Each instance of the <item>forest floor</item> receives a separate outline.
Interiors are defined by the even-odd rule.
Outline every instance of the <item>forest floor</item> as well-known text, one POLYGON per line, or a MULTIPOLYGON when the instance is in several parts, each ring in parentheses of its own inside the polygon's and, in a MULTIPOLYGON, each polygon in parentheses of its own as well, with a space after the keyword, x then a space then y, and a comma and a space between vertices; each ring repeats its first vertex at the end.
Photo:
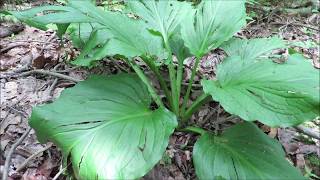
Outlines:
MULTIPOLYGON (((0 96, 1 113, 0 136, 1 141, 0 174, 7 168, 9 179, 39 180, 52 179, 61 169, 62 160, 60 150, 52 143, 42 144, 37 140, 34 130, 29 131, 28 119, 34 106, 51 102, 58 97, 63 90, 75 85, 75 80, 83 80, 90 74, 114 74, 124 71, 130 71, 129 67, 123 62, 116 62, 106 59, 93 69, 88 69, 73 67, 68 64, 80 52, 66 39, 60 40, 52 30, 42 31, 25 25, 22 30, 14 35, 0 38, 0 73, 1 77, 0 96), (8 167, 3 166, 10 153, 13 153, 8 167), (26 137, 18 146, 14 145, 24 133, 26 137)), ((315 68, 320 68, 319 55, 320 34, 318 29, 320 24, 320 15, 315 13, 302 16, 298 14, 286 14, 279 12, 255 10, 253 20, 249 20, 247 28, 237 33, 237 37, 248 38, 278 36, 287 41, 291 49, 301 53, 312 61, 315 68)), ((287 159, 307 176, 314 179, 320 179, 320 141, 307 135, 294 128, 273 128, 257 123, 262 130, 271 137, 279 140, 287 154, 287 159)), ((147 175, 142 179, 196 179, 192 162, 192 148, 197 136, 187 133, 177 132, 170 138, 170 143, 163 158, 157 166, 147 175)), ((220 132, 241 120, 230 116, 216 103, 212 102, 205 106, 190 119, 202 127, 220 132)), ((223 55, 219 49, 202 59, 198 73, 198 77, 203 76, 214 78, 217 64, 223 60, 223 55)), ((303 124, 315 133, 319 133, 320 119, 303 124)), ((199 81, 195 81, 192 98, 196 97, 200 91, 199 81)), ((16 24, 11 22, 5 22, 0 25, 0 36, 3 29, 16 24)), ((187 71, 184 75, 185 83, 189 79, 191 71, 187 71)), ((194 62, 190 58, 185 65, 189 68, 194 62)), ((63 173, 58 179, 64 179, 63 173)))

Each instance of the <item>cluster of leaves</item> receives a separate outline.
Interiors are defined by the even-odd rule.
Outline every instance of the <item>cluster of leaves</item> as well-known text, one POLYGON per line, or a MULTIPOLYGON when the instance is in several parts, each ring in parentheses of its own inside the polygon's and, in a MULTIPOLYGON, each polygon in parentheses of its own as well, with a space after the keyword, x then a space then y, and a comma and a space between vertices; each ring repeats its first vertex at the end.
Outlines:
POLYGON ((278 64, 265 56, 274 49, 285 48, 285 44, 279 38, 246 39, 232 38, 234 34, 246 25, 245 2, 240 0, 228 1, 204 1, 194 6, 188 2, 171 1, 141 0, 126 2, 126 9, 120 13, 102 9, 86 1, 71 1, 65 6, 47 6, 34 8, 26 11, 10 13, 26 23, 39 28, 45 28, 48 23, 57 24, 59 36, 68 31, 72 34, 80 34, 81 38, 72 37, 74 44, 83 50, 80 55, 72 64, 83 66, 91 66, 97 61, 107 56, 116 56, 125 61, 132 67, 136 74, 122 74, 106 76, 93 76, 71 88, 64 91, 59 99, 51 104, 35 107, 29 123, 35 129, 41 143, 51 139, 61 148, 66 161, 71 161, 75 177, 82 179, 135 179, 143 176, 160 160, 168 144, 169 138, 179 124, 181 128, 199 108, 211 98, 219 103, 228 112, 240 117, 247 122, 236 125, 219 136, 197 127, 185 128, 201 135, 194 146, 193 159, 198 179, 304 179, 300 172, 288 163, 279 143, 265 135, 251 121, 257 120, 270 126, 293 126, 315 118, 319 115, 319 71, 313 68, 309 61, 297 54, 291 55, 286 62, 278 64), (202 79, 203 92, 193 104, 187 104, 198 65, 202 57, 217 48, 222 48, 228 56, 217 68, 217 78, 213 80, 202 79), (148 65, 158 79, 167 101, 162 100, 148 78, 136 63, 137 57, 148 65), (185 58, 195 56, 195 63, 186 93, 181 92, 182 77, 185 58), (160 62, 169 69, 170 84, 166 83, 156 62, 160 62), (150 104, 154 101, 157 105, 157 109, 150 109, 150 104), (175 56, 178 61, 177 68, 173 61, 175 56))

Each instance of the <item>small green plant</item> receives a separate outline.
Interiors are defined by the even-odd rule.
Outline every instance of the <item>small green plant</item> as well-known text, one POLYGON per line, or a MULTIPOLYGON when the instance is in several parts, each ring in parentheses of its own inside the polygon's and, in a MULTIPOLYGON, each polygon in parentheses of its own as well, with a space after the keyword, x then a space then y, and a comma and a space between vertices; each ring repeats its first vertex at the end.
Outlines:
POLYGON ((266 55, 275 49, 286 47, 282 40, 277 38, 245 39, 233 38, 234 34, 246 25, 245 2, 240 0, 228 1, 205 1, 193 6, 188 2, 145 0, 124 2, 126 7, 122 12, 111 12, 84 1, 71 1, 65 6, 43 6, 20 12, 9 12, 23 21, 40 29, 51 23, 57 24, 59 35, 69 32, 77 47, 82 48, 80 56, 71 63, 82 66, 92 66, 104 57, 113 56, 125 61, 131 66, 136 74, 122 74, 106 76, 95 75, 64 91, 59 99, 52 103, 34 108, 30 120, 30 125, 35 129, 40 142, 52 141, 61 148, 67 164, 71 161, 74 175, 80 179, 134 179, 142 177, 161 159, 168 144, 169 138, 177 127, 201 135, 194 146, 193 161, 198 179, 304 179, 300 172, 288 163, 281 145, 267 136, 251 122, 257 120, 269 126, 293 126, 315 118, 319 115, 319 71, 312 67, 310 62, 298 54, 291 55, 286 62, 280 64, 268 59, 266 55), (218 135, 190 124, 187 120, 203 105, 212 99, 220 103, 226 111, 241 118, 246 121, 228 129, 223 134, 218 135), (202 79, 203 93, 193 103, 189 103, 189 99, 198 66, 202 57, 217 48, 223 49, 228 57, 218 66, 216 79, 202 79), (136 61, 144 61, 157 77, 166 98, 162 99, 152 84, 136 61), (195 62, 186 92, 181 92, 185 58, 195 56, 195 62), (168 68, 170 83, 166 82, 158 64, 168 68))

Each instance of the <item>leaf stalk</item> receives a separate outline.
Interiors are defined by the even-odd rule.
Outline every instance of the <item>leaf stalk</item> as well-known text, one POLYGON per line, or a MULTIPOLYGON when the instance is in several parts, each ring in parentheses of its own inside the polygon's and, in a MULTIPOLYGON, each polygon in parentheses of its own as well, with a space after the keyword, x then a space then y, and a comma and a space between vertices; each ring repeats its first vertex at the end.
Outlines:
POLYGON ((165 107, 162 101, 161 100, 160 96, 157 94, 154 88, 151 83, 151 82, 146 76, 140 68, 134 61, 133 58, 130 62, 130 60, 127 61, 131 66, 137 74, 142 81, 146 84, 147 88, 151 95, 154 100, 159 107, 163 108, 165 107))
POLYGON ((170 92, 165 81, 163 77, 160 73, 159 68, 157 67, 152 59, 145 57, 142 58, 145 63, 146 63, 156 76, 159 81, 160 85, 164 92, 167 99, 168 100, 171 107, 173 106, 172 99, 170 92))
POLYGON ((195 65, 194 66, 192 70, 191 78, 190 78, 188 86, 187 91, 183 100, 183 105, 182 103, 181 111, 180 115, 183 116, 185 112, 185 111, 189 98, 192 86, 195 76, 196 72, 197 69, 201 58, 200 57, 196 57, 195 65))
POLYGON ((177 73, 177 80, 176 84, 177 90, 178 100, 180 100, 181 92, 182 81, 183 71, 184 66, 183 64, 183 60, 179 59, 178 61, 179 61, 177 73))
POLYGON ((211 96, 209 94, 205 94, 205 93, 203 94, 197 98, 195 102, 192 103, 192 104, 185 112, 182 116, 182 124, 185 124, 188 119, 197 111, 198 111, 201 106, 206 103, 210 101, 211 100, 211 96))
POLYGON ((165 47, 168 52, 168 58, 169 62, 168 67, 169 71, 170 83, 171 90, 172 100, 173 107, 171 107, 173 111, 176 115, 179 115, 179 101, 177 92, 176 77, 176 73, 174 68, 172 55, 172 51, 167 38, 165 37, 164 36, 164 41, 165 47))

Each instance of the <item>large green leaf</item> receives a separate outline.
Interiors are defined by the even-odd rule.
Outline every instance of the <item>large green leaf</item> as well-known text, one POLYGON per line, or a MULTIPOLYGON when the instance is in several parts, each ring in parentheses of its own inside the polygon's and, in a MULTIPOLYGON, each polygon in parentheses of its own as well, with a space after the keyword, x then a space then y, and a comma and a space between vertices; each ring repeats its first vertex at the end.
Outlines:
POLYGON ((80 66, 91 66, 95 64, 93 63, 102 59, 110 54, 109 49, 109 42, 111 38, 111 34, 107 31, 105 29, 101 29, 101 25, 97 24, 93 24, 83 23, 81 24, 75 25, 77 24, 72 24, 71 28, 69 28, 73 44, 79 47, 83 46, 83 47, 79 56, 73 61, 72 60, 72 64, 80 66))
POLYGON ((191 11, 185 20, 181 23, 182 29, 181 28, 182 37, 184 40, 191 53, 198 57, 200 57, 207 53, 211 50, 218 47, 225 41, 229 39, 246 24, 246 20, 245 5, 244 7, 245 1, 241 0, 230 0, 226 1, 216 0, 212 0, 208 1, 202 1, 198 6, 197 11, 191 11))
POLYGON ((211 94, 212 98, 221 103, 225 110, 232 114, 238 115, 243 119, 249 121, 258 120, 270 126, 290 126, 299 124, 305 121, 315 119, 319 114, 319 81, 319 70, 312 67, 311 63, 300 55, 294 55, 289 57, 288 61, 282 64, 277 64, 270 60, 250 60, 243 59, 239 56, 228 57, 222 64, 218 66, 217 76, 217 80, 203 80, 202 82, 205 92, 211 94))
POLYGON ((274 179, 283 180, 296 180, 305 179, 299 172, 297 169, 290 165, 288 161, 285 158, 285 154, 280 144, 266 135, 252 123, 245 123, 239 124, 227 130, 220 136, 215 136, 209 133, 204 133, 196 143, 193 152, 193 160, 198 178, 201 179, 219 179, 246 180, 244 179, 253 180, 270 180, 274 179))
POLYGON ((243 59, 247 60, 251 59, 255 59, 262 55, 271 51, 272 50, 286 47, 284 42, 280 38, 274 37, 270 37, 272 38, 260 38, 247 40, 245 39, 234 38, 223 44, 221 47, 228 55, 229 56, 239 56, 243 59))
POLYGON ((71 23, 69 27, 68 28, 67 32, 70 36, 70 38, 74 47, 82 49, 85 47, 91 36, 91 38, 93 38, 92 36, 94 31, 97 31, 97 35, 96 33, 97 38, 95 38, 94 44, 95 46, 101 44, 105 43, 107 40, 111 38, 111 35, 107 31, 103 29, 103 26, 97 23, 71 23))
POLYGON ((112 25, 108 26, 110 34, 113 34, 113 38, 110 41, 110 52, 113 54, 119 54, 130 58, 131 57, 146 55, 147 56, 156 56, 162 58, 160 59, 167 57, 162 44, 161 38, 156 36, 152 36, 145 27, 145 23, 135 20, 130 19, 124 16, 114 16, 114 17, 110 24, 112 25))
POLYGON ((57 28, 57 34, 59 38, 63 38, 62 37, 66 32, 70 24, 71 23, 67 23, 63 24, 56 24, 57 28))
MULTIPOLYGON (((86 50, 91 50, 87 53, 83 53, 85 52, 83 50, 80 55, 73 61, 71 63, 74 65, 87 67, 91 67, 95 65, 95 61, 96 62, 101 60, 110 54, 109 49, 109 41, 108 41, 103 44, 101 44, 101 46, 90 49, 93 46, 88 45, 83 49, 86 50)), ((92 42, 88 42, 88 44, 90 43, 92 42)))
POLYGON ((180 35, 181 34, 174 34, 170 39, 170 44, 172 51, 173 54, 177 57, 178 61, 182 64, 186 58, 190 57, 191 55, 189 50, 185 45, 183 40, 180 35))
POLYGON ((70 1, 67 6, 47 6, 39 8, 35 8, 21 12, 11 12, 18 18, 27 22, 34 22, 41 25, 52 23, 58 24, 79 23, 87 23, 94 24, 98 23, 104 27, 113 38, 110 40, 109 53, 103 53, 113 55, 117 54, 125 56, 129 58, 142 55, 155 56, 162 58, 166 58, 166 54, 163 47, 161 38, 156 36, 152 36, 147 29, 147 24, 143 21, 130 18, 126 15, 116 12, 105 11, 99 8, 87 1, 70 1), (24 15, 27 17, 23 19, 24 15))
POLYGON ((150 34, 146 28, 146 23, 140 20, 135 20, 123 14, 106 11, 104 11, 87 2, 71 2, 70 5, 85 14, 92 18, 97 22, 104 26, 109 32, 113 37, 110 41, 110 47, 109 51, 111 56, 117 54, 125 56, 129 58, 137 56, 146 55, 150 56, 155 55, 155 56, 164 58, 166 55, 163 47, 162 42, 160 37, 152 36, 150 34))
POLYGON ((128 0, 128 4, 132 11, 138 15, 147 22, 148 28, 154 31, 159 32, 166 40, 173 33, 180 24, 180 23, 191 10, 191 4, 186 2, 172 1, 162 1, 150 0, 146 1, 140 0, 134 1, 128 0))
POLYGON ((20 20, 28 24, 28 25, 36 27, 41 29, 45 29, 45 25, 52 23, 59 24, 65 24, 75 22, 95 22, 95 19, 92 18, 82 13, 78 10, 72 7, 64 6, 58 6, 53 5, 49 6, 45 6, 37 7, 30 9, 22 11, 10 11, 10 13, 20 20))
POLYGON ((41 142, 48 140, 55 142, 62 150, 65 157, 70 157, 76 175, 81 179, 135 179, 140 177, 147 173, 161 158, 168 144, 169 137, 172 133, 177 125, 176 118, 174 114, 165 109, 149 110, 151 99, 147 90, 143 83, 134 75, 123 74, 105 77, 103 76, 94 76, 85 81, 81 82, 74 87, 64 91, 59 99, 54 102, 54 103, 34 108, 30 121, 30 125, 35 129, 38 137, 41 142))

